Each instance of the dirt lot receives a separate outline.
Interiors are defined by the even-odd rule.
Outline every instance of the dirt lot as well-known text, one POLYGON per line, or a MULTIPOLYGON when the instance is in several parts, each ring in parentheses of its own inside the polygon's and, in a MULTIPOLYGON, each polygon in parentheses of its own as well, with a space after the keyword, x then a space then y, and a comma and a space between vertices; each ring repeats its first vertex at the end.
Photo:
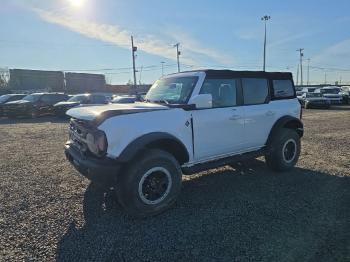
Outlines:
POLYGON ((138 220, 126 216, 113 198, 112 192, 102 190, 92 185, 78 174, 64 159, 63 145, 67 137, 66 132, 67 123, 48 118, 36 120, 0 120, 0 260, 33 260, 86 261, 90 260, 113 261, 350 261, 350 107, 336 110, 308 110, 304 113, 305 135, 302 155, 297 168, 288 173, 276 174, 269 171, 261 160, 253 161, 251 167, 237 170, 228 167, 201 173, 184 179, 182 195, 174 207, 166 213, 150 219, 138 220))

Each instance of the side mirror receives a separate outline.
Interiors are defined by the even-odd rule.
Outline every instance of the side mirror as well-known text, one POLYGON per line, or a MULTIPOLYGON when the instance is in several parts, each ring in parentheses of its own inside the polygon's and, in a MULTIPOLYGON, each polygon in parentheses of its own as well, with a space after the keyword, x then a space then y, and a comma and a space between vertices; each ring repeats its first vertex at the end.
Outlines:
POLYGON ((198 110, 199 109, 212 108, 212 95, 210 94, 200 94, 195 96, 190 99, 189 104, 194 104, 198 110))

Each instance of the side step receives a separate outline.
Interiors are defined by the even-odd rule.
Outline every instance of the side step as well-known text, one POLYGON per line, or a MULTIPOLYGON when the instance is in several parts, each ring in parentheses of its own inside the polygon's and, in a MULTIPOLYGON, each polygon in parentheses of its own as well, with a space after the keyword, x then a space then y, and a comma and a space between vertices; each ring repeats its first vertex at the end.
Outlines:
POLYGON ((188 167, 184 167, 183 166, 182 171, 185 175, 189 175, 203 171, 220 167, 230 164, 255 158, 262 156, 266 153, 266 149, 264 148, 256 151, 240 154, 215 160, 207 162, 196 164, 194 166, 188 167))

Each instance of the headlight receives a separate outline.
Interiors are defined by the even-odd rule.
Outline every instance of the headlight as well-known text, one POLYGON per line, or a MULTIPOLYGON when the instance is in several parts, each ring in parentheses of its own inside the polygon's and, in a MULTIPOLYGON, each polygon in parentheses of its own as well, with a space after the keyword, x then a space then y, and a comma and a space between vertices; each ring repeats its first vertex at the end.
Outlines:
POLYGON ((86 136, 86 140, 88 148, 90 151, 92 153, 98 156, 102 156, 106 153, 108 144, 107 145, 107 141, 106 136, 104 132, 100 130, 98 130, 92 133, 88 133, 86 136))

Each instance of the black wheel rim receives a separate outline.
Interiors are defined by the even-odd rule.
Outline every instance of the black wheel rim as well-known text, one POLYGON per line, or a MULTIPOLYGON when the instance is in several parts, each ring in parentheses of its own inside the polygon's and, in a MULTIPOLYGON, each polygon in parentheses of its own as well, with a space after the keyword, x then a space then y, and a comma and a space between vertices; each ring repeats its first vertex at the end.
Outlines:
POLYGON ((172 182, 170 174, 165 168, 161 167, 155 167, 146 172, 143 176, 139 184, 139 195, 142 201, 147 204, 158 204, 164 200, 169 193, 172 182))
POLYGON ((286 142, 283 147, 283 157, 285 161, 285 162, 289 163, 293 161, 294 160, 296 155, 297 147, 295 140, 291 139, 287 141, 286 142))

